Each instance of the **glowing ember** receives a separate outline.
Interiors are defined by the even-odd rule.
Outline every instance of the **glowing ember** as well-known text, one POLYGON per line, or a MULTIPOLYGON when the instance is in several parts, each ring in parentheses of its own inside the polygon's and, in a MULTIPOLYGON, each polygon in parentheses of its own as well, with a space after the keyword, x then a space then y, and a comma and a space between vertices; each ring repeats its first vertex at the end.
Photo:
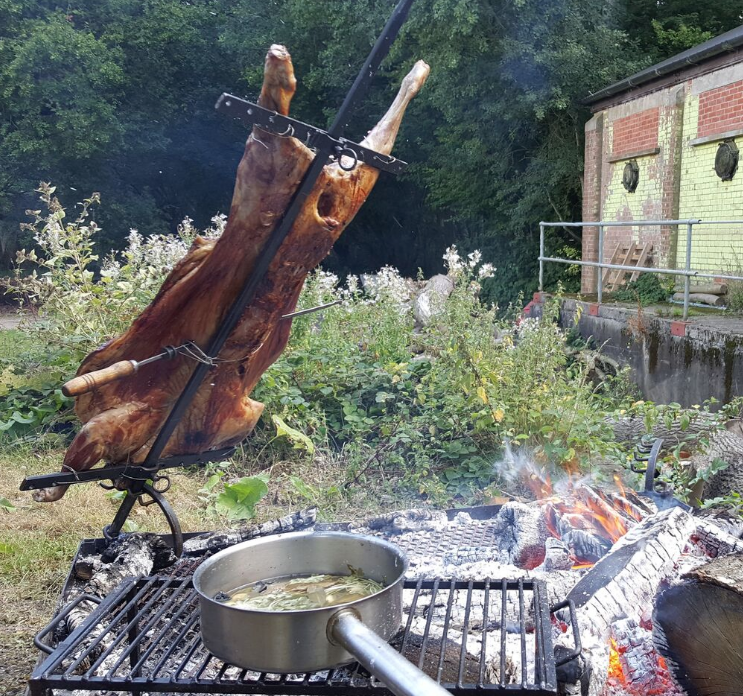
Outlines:
POLYGON ((619 631, 617 638, 611 637, 609 647, 609 663, 606 687, 603 693, 613 696, 671 696, 681 693, 671 678, 666 662, 657 652, 652 644, 651 632, 627 621, 623 621, 618 624, 628 624, 623 628, 631 630, 623 630, 621 626, 615 624, 614 628, 619 631))
POLYGON ((610 643, 609 670, 608 677, 610 681, 623 685, 626 685, 626 681, 616 640, 611 637, 610 643))

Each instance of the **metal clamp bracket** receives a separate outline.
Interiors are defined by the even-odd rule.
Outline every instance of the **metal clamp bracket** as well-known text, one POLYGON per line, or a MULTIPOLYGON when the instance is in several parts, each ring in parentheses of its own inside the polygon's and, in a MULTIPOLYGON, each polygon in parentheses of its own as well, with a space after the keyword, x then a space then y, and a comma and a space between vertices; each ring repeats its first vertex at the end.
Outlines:
POLYGON ((136 481, 146 481, 155 477, 161 469, 191 466, 202 466, 209 462, 229 459, 235 451, 235 447, 228 447, 198 454, 180 455, 160 459, 154 466, 149 466, 129 464, 97 468, 79 472, 63 472, 27 477, 23 480, 20 486, 21 491, 40 489, 60 485, 67 485, 111 480, 115 481, 121 478, 136 481))
POLYGON ((228 93, 222 93, 215 106, 216 110, 231 116, 248 125, 253 125, 280 137, 293 137, 299 139, 312 149, 320 149, 333 154, 340 167, 346 171, 351 171, 359 162, 393 174, 399 174, 405 170, 408 164, 389 155, 381 154, 342 137, 333 137, 326 131, 293 118, 278 113, 228 93), (343 166, 342 157, 348 157, 354 160, 350 167, 343 166))

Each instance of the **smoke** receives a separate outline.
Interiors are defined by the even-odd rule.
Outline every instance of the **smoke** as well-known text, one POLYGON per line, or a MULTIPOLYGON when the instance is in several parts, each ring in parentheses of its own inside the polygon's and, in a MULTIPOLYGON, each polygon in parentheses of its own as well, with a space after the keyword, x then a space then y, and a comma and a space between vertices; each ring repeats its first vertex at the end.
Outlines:
POLYGON ((551 462, 543 464, 538 462, 534 450, 524 446, 514 447, 511 442, 506 440, 503 457, 493 464, 493 472, 510 490, 520 490, 527 489, 533 493, 537 499, 555 495, 561 497, 565 497, 574 489, 583 485, 591 485, 595 478, 593 473, 582 474, 576 475, 551 462))

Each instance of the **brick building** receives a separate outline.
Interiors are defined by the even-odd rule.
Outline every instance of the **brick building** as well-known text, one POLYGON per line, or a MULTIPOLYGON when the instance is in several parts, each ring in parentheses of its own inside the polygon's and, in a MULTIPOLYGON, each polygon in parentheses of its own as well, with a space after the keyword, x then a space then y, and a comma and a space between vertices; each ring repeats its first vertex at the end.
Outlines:
MULTIPOLYGON (((586 126, 583 220, 615 221, 692 219, 713 220, 743 220, 743 171, 737 171, 737 147, 743 147, 743 25, 593 94, 587 101, 593 113, 586 126)), ((651 250, 650 266, 682 269, 686 260, 685 228, 635 226, 605 229, 604 262, 610 262, 617 251, 629 248, 631 244, 651 250)), ((691 269, 722 273, 743 270, 743 225, 706 225, 694 229, 691 269)), ((583 260, 598 260, 598 228, 584 228, 583 260)), ((582 292, 595 292, 597 275, 595 268, 583 267, 582 292)))

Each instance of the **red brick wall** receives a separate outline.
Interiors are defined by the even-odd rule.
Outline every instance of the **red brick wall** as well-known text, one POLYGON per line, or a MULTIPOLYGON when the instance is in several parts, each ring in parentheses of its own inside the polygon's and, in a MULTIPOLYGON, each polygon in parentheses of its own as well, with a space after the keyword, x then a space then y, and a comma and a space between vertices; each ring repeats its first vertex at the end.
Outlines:
MULTIPOLYGON (((583 221, 591 221, 600 219, 601 174, 602 167, 603 116, 599 115, 593 119, 592 128, 586 130, 584 158, 583 221)), ((598 261, 598 229, 594 227, 584 227, 582 234, 582 260, 598 261)), ((591 293, 596 291, 597 269, 590 267, 583 267, 581 289, 582 293, 591 293)))
POLYGON ((739 81, 700 93, 699 100, 698 127, 697 137, 701 137, 725 132, 743 127, 743 81, 739 81))
POLYGON ((612 155, 620 155, 657 147, 658 143, 659 110, 658 107, 617 119, 613 123, 613 134, 612 155))

